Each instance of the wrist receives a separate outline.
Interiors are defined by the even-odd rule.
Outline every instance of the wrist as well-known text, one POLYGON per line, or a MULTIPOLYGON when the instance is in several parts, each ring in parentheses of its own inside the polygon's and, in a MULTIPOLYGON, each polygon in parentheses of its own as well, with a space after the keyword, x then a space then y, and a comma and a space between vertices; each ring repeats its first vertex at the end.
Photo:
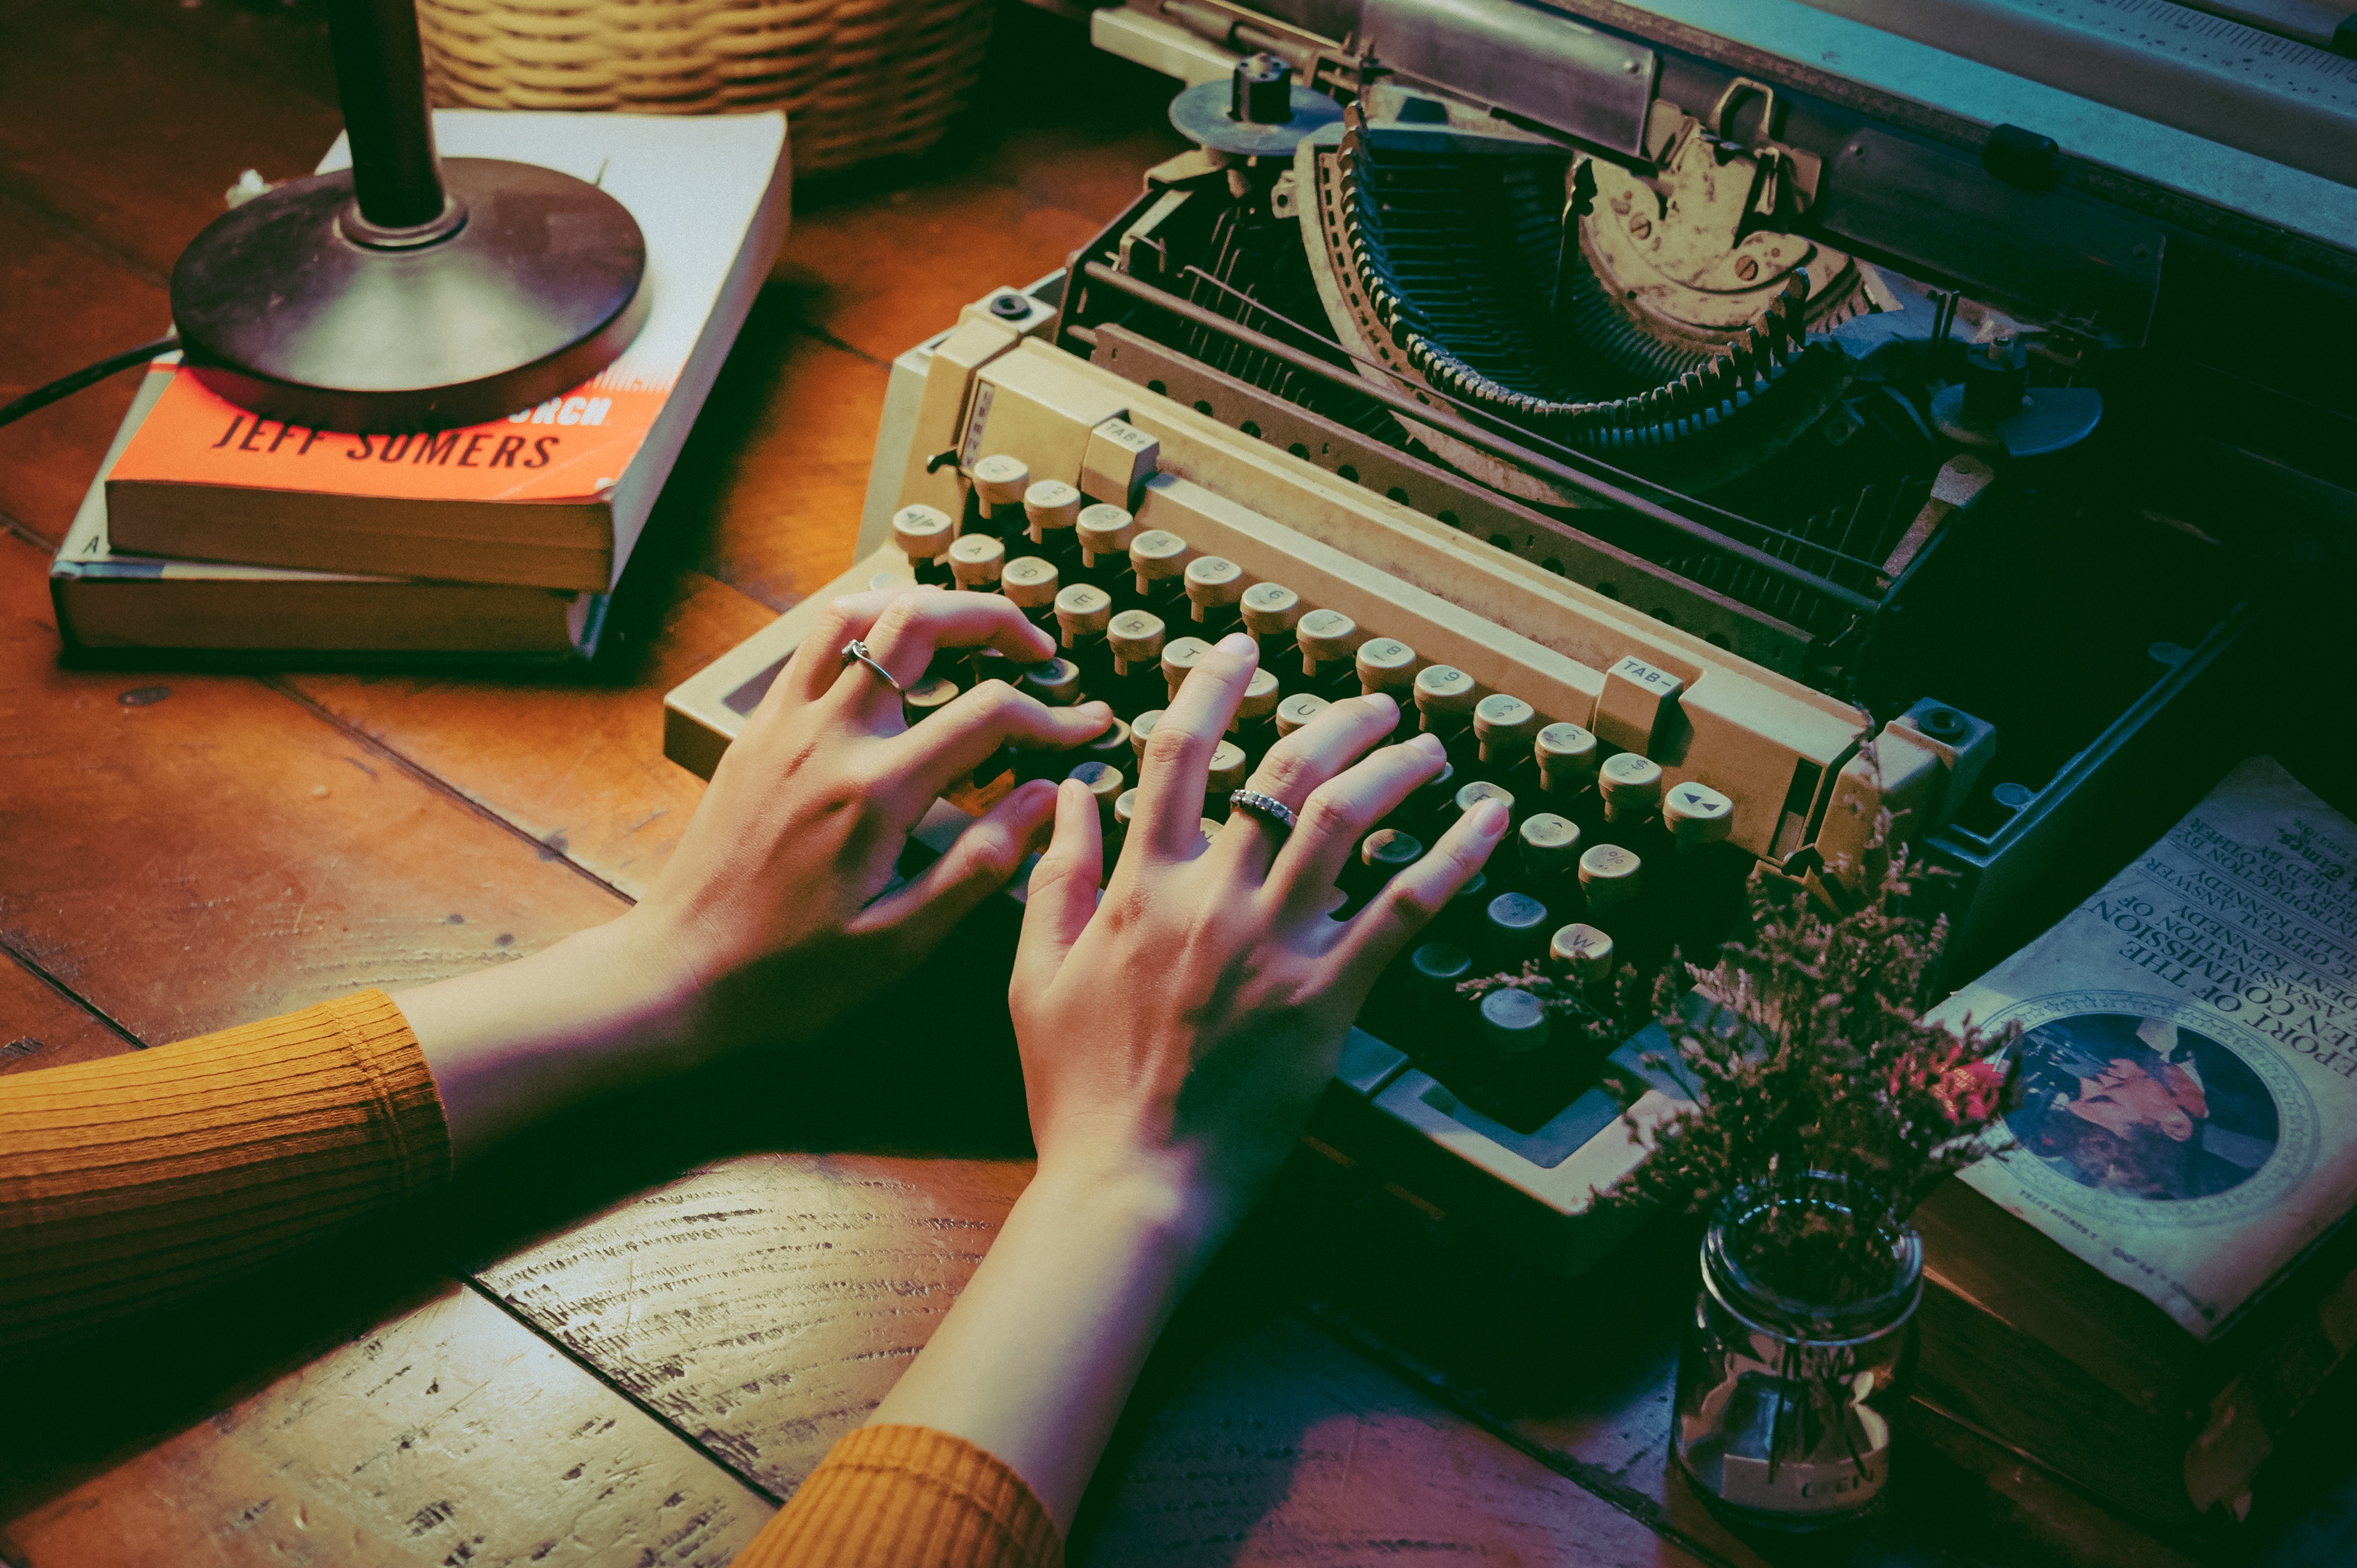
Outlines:
POLYGON ((1060 1224, 1082 1227, 1107 1243, 1166 1258, 1180 1276, 1189 1280, 1223 1243, 1233 1226, 1237 1205, 1190 1168, 1191 1163, 1173 1155, 1159 1159, 1133 1157, 1120 1160, 1044 1155, 1021 1200, 1034 1209, 1051 1213, 1060 1224))

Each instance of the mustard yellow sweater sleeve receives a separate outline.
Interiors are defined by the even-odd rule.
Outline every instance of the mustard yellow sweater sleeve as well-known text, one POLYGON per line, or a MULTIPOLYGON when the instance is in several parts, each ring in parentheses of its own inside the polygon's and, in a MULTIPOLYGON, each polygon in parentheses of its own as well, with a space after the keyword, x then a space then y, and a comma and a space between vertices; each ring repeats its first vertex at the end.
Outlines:
MULTIPOLYGON (((451 1165, 444 1112, 418 1042, 389 995, 372 990, 280 1017, 113 1058, 0 1077, 0 1359, 39 1340, 121 1320, 198 1293, 288 1251, 443 1186, 451 1165)), ((1053 1568, 1062 1561, 1061 1540, 1029 1487, 991 1455, 952 1435, 919 1426, 862 1428, 843 1440, 737 1562, 741 1568, 1053 1568)))
POLYGON ((106 1324, 193 1294, 295 1247, 442 1186, 451 1165, 443 1112, 417 1041, 388 995, 373 990, 253 1025, 103 1059, 0 1078, 0 1350, 106 1324))

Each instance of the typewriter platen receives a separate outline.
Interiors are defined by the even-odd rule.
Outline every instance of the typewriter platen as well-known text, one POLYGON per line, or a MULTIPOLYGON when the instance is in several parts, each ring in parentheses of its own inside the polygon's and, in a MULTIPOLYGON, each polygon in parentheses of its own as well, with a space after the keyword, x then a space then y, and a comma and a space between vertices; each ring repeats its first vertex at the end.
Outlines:
MULTIPOLYGON (((1260 637, 1266 672, 1206 803, 1212 822, 1258 752, 1324 699, 1380 688, 1450 742, 1453 775, 1363 846, 1353 897, 1437 832, 1467 789, 1512 794, 1518 830, 1485 886, 1386 977, 1351 1047, 1320 1135, 1374 1159, 1437 1210, 1501 1195, 1574 1267, 1613 1240, 1587 1217, 1588 1196, 1639 1157, 1598 1079, 1604 1059, 1455 999, 1451 981, 1541 957, 1579 978, 1710 950, 1757 865, 1799 878, 1856 878, 1878 811, 1943 865, 1960 968, 2000 957, 2198 792, 2244 636, 2283 576, 2341 572, 2357 517, 2352 265, 2357 202, 2329 177, 2206 140, 2191 153, 2093 104, 2072 122, 2105 156, 2083 159, 2019 124, 1991 124, 1687 25, 1671 7, 1328 0, 1140 0, 1093 16, 1098 43, 1187 80, 1171 118, 1201 149, 1149 172, 1142 198, 1050 279, 991 295, 895 364, 852 585, 888 572, 1010 595, 1063 640, 1066 664, 1024 677, 1050 699, 1107 695, 1128 726, 1147 727, 1198 645, 1241 628, 1260 637), (2221 332, 2258 297, 2300 332, 2221 332)), ((706 774, 811 618, 791 613, 671 694, 666 750, 706 774)), ((1891 72, 1870 29, 1808 7, 1777 5, 1802 43, 1891 72)), ((1119 735, 1097 755, 1016 759, 1022 771, 1092 769, 1114 831, 1135 756, 1119 735)), ((1684 1090, 1621 1047, 1658 1112, 1684 1090)), ((944 804, 924 830, 937 847, 966 819, 944 804)))

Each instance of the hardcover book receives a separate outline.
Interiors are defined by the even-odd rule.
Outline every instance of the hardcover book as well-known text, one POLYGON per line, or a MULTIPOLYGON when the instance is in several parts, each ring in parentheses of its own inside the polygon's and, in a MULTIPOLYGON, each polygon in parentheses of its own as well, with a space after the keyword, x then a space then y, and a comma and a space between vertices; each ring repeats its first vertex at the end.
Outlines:
POLYGON ((2357 1197, 2357 830, 2266 757, 2242 763, 2166 836, 2037 941, 1945 1003, 1936 1016, 2024 1026, 2017 1047, 2023 1103, 2007 1117, 2005 1147, 1943 1186, 1918 1213, 1926 1245, 1924 1377, 1933 1401, 2105 1493, 2160 1519, 2246 1510, 2251 1482, 2277 1434, 2357 1340, 2357 1259, 2341 1226, 2357 1197))
MULTIPOLYGON (((113 469, 107 507, 113 548, 145 555, 369 575, 608 592, 617 580, 786 232, 790 187, 785 122, 780 113, 699 117, 436 110, 434 126, 444 155, 512 158, 556 168, 599 185, 632 212, 646 239, 650 316, 619 360, 574 392, 474 427, 417 433, 327 432, 254 416, 178 372, 113 469)), ((341 138, 320 165, 322 173, 350 163, 341 138)))

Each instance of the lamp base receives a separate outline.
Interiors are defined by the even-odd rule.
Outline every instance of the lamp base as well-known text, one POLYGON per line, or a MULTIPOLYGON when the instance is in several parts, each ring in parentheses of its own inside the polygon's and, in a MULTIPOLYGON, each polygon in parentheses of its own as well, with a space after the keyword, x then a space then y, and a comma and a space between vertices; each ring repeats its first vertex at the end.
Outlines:
POLYGON ((189 369, 213 392, 262 415, 309 427, 358 433, 446 429, 497 418, 572 390, 619 358, 645 322, 645 241, 628 209, 598 188, 552 169, 502 160, 452 157, 440 166, 450 203, 442 220, 405 231, 378 229, 361 219, 349 170, 292 181, 216 219, 185 250, 171 278, 171 306, 189 369))

